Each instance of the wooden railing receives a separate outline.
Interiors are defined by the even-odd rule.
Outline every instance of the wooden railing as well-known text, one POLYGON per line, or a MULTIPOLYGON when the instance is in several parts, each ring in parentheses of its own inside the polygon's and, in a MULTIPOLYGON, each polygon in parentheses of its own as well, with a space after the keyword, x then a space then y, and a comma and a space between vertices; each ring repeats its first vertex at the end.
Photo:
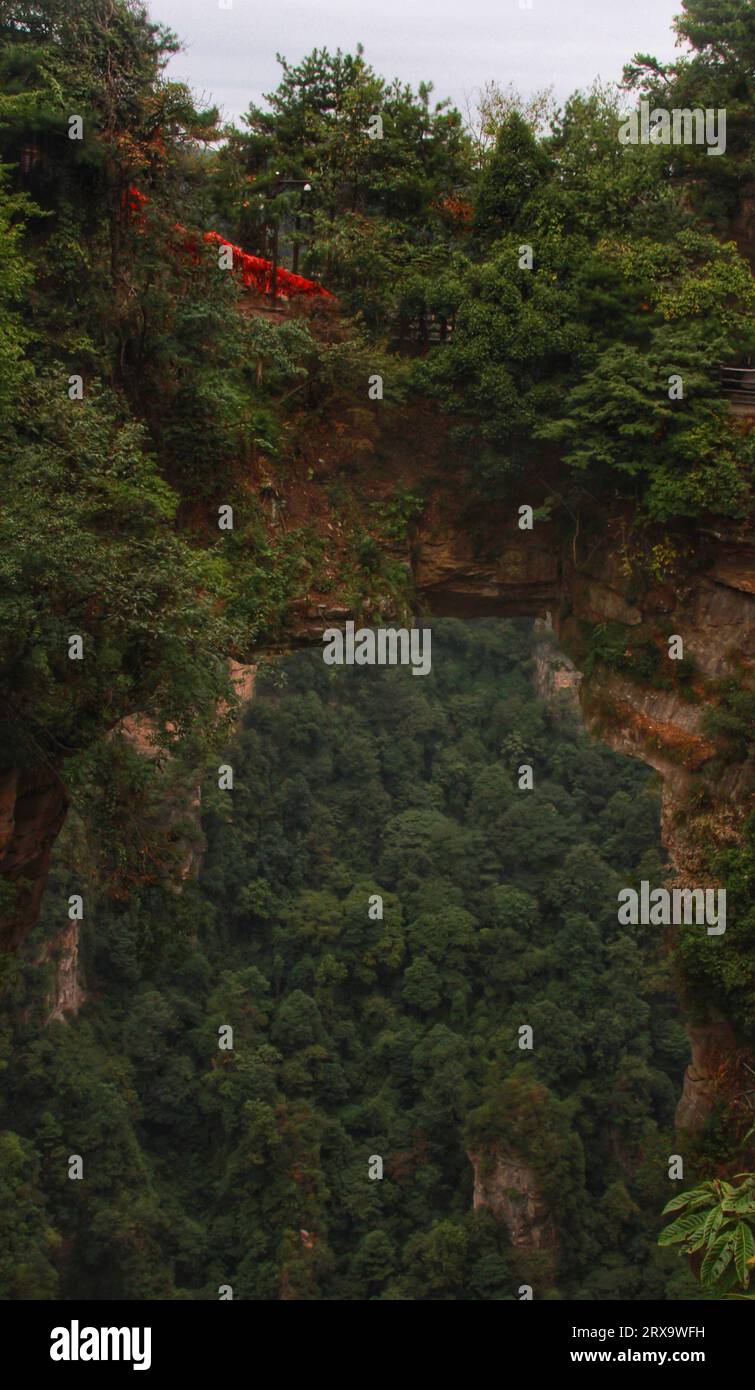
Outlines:
POLYGON ((720 378, 722 390, 727 397, 731 406, 736 412, 755 415, 755 367, 748 367, 730 366, 721 364, 720 369, 720 378))
POLYGON ((425 350, 429 347, 448 343, 451 339, 454 325, 451 317, 446 318, 432 314, 426 314, 399 323, 394 328, 392 336, 394 342, 398 347, 419 345, 420 349, 425 350))

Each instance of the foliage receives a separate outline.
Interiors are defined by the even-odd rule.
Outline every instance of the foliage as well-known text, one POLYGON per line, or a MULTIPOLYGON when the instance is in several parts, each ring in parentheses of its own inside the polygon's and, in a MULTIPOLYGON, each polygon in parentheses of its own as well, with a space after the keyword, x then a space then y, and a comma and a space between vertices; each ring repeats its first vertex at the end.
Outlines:
POLYGON ((684 1192, 665 1205, 664 1214, 679 1213, 659 1237, 659 1245, 682 1244, 682 1254, 691 1255, 701 1252, 699 1275, 703 1287, 714 1296, 721 1297, 737 1287, 747 1290, 755 1263, 755 1174, 739 1174, 736 1184, 716 1179, 684 1192))
POLYGON ((198 723, 210 726, 217 701, 226 690, 224 651, 230 641, 227 628, 202 592, 207 562, 170 528, 178 500, 158 474, 139 425, 121 413, 116 397, 93 391, 83 402, 70 401, 56 380, 48 378, 31 384, 22 400, 32 426, 20 427, 3 454, 4 506, 0 523, 2 584, 0 670, 13 678, 13 702, 6 718, 6 760, 22 723, 32 728, 35 742, 51 757, 78 751, 134 709, 154 718, 172 741, 187 735, 198 723), (71 660, 68 640, 74 635, 83 638, 83 658, 71 660))
POLYGON ((726 111, 727 131, 726 158, 708 158, 700 146, 679 144, 664 151, 671 179, 684 184, 699 213, 722 232, 740 215, 750 194, 755 126, 753 107, 755 60, 755 15, 749 0, 682 0, 681 12, 673 22, 679 43, 687 49, 675 62, 664 65, 650 55, 639 54, 624 68, 625 85, 666 109, 699 107, 726 111))
MULTIPOLYGON (((692 1289, 654 1249, 665 1178, 664 1150, 686 1051, 669 990, 652 983, 657 941, 616 924, 616 887, 659 868, 657 803, 638 764, 620 759, 534 699, 526 668, 533 648, 529 624, 442 622, 433 627, 433 671, 420 681, 404 670, 329 670, 316 654, 298 654, 279 667, 287 680, 260 680, 243 728, 225 756, 235 769, 234 791, 218 791, 215 765, 203 781, 205 855, 199 879, 175 895, 155 873, 113 883, 67 827, 41 924, 28 948, 4 1047, 3 1124, 40 1154, 38 1245, 59 1279, 61 1296, 216 1298, 219 1283, 231 1282, 236 1299, 509 1300, 529 1271, 543 1292, 582 1298, 689 1296, 692 1289), (545 1265, 511 1245, 502 1216, 472 1208, 472 1152, 482 1164, 511 1151, 529 1166, 553 1213, 558 1240, 545 1265), (82 940, 87 997, 78 1017, 40 1029, 36 1012, 44 947, 58 932, 58 905, 86 879, 89 884, 82 940), (88 1177, 75 1184, 64 1173, 72 1124, 88 1177), (538 768, 535 791, 519 792, 515 772, 526 755, 538 768), (527 1055, 516 1046, 522 1018, 535 1029, 537 1048, 527 1055), (45 1222, 63 1243, 64 1261, 43 1241, 45 1222), (233 1051, 217 1047, 222 1024, 233 1025, 233 1051), (369 1156, 383 1156, 384 1177, 369 1181, 369 1156), (382 919, 367 912, 373 894, 383 897, 382 919)), ((172 821, 187 792, 167 786, 153 804, 140 795, 130 804, 153 850, 160 844, 156 814, 172 821)), ((42 1264, 34 1297, 49 1297, 42 1264)))
POLYGON ((18 219, 25 206, 24 201, 18 197, 9 196, 4 186, 4 180, 0 180, 0 438, 4 435, 9 421, 15 413, 15 404, 28 370, 23 351, 29 338, 20 321, 19 301, 31 278, 31 268, 21 251, 23 224, 18 219))
POLYGON ((607 347, 585 379, 566 396, 567 416, 537 428, 538 437, 560 441, 567 465, 597 479, 611 471, 642 481, 646 516, 658 522, 708 511, 737 517, 748 515, 752 505, 752 480, 755 455, 751 434, 742 434, 719 395, 715 379, 719 353, 716 342, 701 330, 695 335, 664 327, 654 330, 646 353, 629 344, 607 347), (680 377, 686 401, 671 399, 669 393, 680 377))
MULTIPOLYGON (((688 49, 667 68, 643 54, 626 71, 627 88, 663 105, 727 107, 729 158, 711 160, 697 147, 623 147, 616 138, 624 97, 599 83, 556 108, 547 92, 527 103, 493 85, 484 91, 476 132, 449 103, 376 73, 362 54, 321 49, 282 67, 279 86, 220 142, 219 118, 164 72, 179 43, 137 0, 8 0, 0 14, 0 677, 0 769, 53 772, 74 804, 39 928, 18 964, 2 963, 9 1016, 3 1027, 3 1233, 0 1288, 3 1297, 208 1298, 228 1279, 241 1299, 509 1300, 523 1261, 499 1219, 471 1206, 471 1144, 486 1162, 513 1144, 555 1210, 557 1242, 537 1270, 550 1294, 579 1298, 688 1296, 690 1288, 654 1250, 661 1154, 685 1051, 653 943, 616 928, 615 885, 659 872, 657 808, 637 769, 618 762, 534 701, 523 669, 532 656, 528 635, 498 624, 435 629, 444 658, 430 678, 374 671, 361 684, 309 657, 276 669, 230 753, 240 779, 231 799, 217 788, 217 741, 231 717, 227 662, 283 641, 295 602, 330 581, 319 515, 271 519, 263 503, 304 461, 303 441, 366 411, 365 379, 385 378, 384 416, 409 440, 419 399, 437 411, 443 468, 480 510, 533 482, 576 522, 594 526, 613 505, 665 533, 655 550, 656 576, 714 525, 750 517, 754 434, 731 417, 718 388, 718 364, 752 352, 753 279, 745 256, 753 164, 753 10, 744 0, 686 0, 674 28, 688 49), (210 228, 323 279, 339 302, 277 317, 242 296, 201 235, 210 228), (62 895, 88 885, 83 944, 89 999, 67 1025, 44 1018, 62 895), (209 847, 199 884, 182 881, 202 837, 181 812, 205 762, 204 821, 209 847), (72 1130, 93 1163, 83 1186, 64 1174, 72 1130), (543 1042, 530 1063, 515 1048, 523 1008, 543 1042), (539 770, 534 794, 518 793, 515 769, 529 756, 539 770), (152 756, 137 755, 123 721, 138 714, 152 756), (370 1153, 388 1157, 382 1184, 364 1179, 370 1153), (235 1051, 219 1053, 216 1029, 231 1020, 235 1051), (235 509, 234 531, 217 530, 222 504, 235 509), (385 918, 368 919, 364 903, 379 892, 385 918), (84 661, 69 660, 72 635, 84 639, 84 661), (71 113, 82 114, 83 139, 69 139, 71 113), (667 395, 673 374, 683 377, 683 398, 667 395)), ((675 950, 693 1008, 723 1010, 747 1039, 755 1034, 753 855, 750 839, 719 852, 738 928, 712 944, 684 930, 675 950)), ((408 610, 410 577, 394 557, 432 501, 433 479, 414 475, 380 494, 375 539, 353 493, 349 603, 408 610)), ((657 635, 604 624, 590 634, 585 669, 607 665, 658 683, 657 635)), ((731 683, 706 721, 723 764, 745 766, 752 701, 731 683)), ((741 1269, 744 1235, 729 1243, 726 1211, 711 1253, 717 1286, 741 1269)), ((18 886, 1 885, 2 914, 13 915, 18 886)))

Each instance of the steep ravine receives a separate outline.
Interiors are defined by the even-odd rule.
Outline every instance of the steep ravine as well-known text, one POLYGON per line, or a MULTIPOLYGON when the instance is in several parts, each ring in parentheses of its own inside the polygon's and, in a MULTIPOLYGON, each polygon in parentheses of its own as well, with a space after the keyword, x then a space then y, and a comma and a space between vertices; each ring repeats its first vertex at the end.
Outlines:
MULTIPOLYGON (((322 419, 306 410, 292 422, 289 456, 277 462, 261 456, 243 476, 251 513, 265 517, 271 543, 306 529, 322 544, 322 560, 302 574, 300 592, 290 599, 284 624, 263 643, 274 651, 318 641, 324 628, 353 617, 370 623, 406 616, 409 609, 449 616, 530 616, 548 619, 565 650, 584 674, 580 694, 586 721, 598 737, 656 767, 664 782, 664 837, 669 854, 681 873, 695 864, 695 850, 678 814, 694 779, 703 778, 715 750, 702 733, 703 712, 716 698, 715 683, 729 673, 748 685, 755 679, 755 544, 742 530, 690 528, 689 533, 646 537, 625 501, 575 517, 571 505, 553 506, 560 496, 558 462, 545 458, 534 479, 509 484, 507 498, 489 498, 469 484, 438 410, 415 403, 408 430, 405 407, 358 409, 348 401, 322 419), (681 690, 676 679, 650 683, 638 669, 627 674, 589 661, 590 634, 604 624, 626 634, 628 649, 638 640, 663 648, 664 634, 679 633, 695 669, 691 687, 681 690), (530 531, 519 529, 519 507, 523 501, 536 509, 551 498, 530 531), (373 559, 365 568, 361 550, 367 537, 373 559)), ((67 800, 59 769, 31 753, 23 768, 0 768, 0 880, 13 887, 13 899, 0 928, 0 945, 13 950, 36 922, 53 844, 65 818, 67 800)), ((716 805, 704 833, 726 840, 751 803, 751 770, 734 770, 708 786, 716 805)), ((661 671, 672 678, 674 665, 662 649, 661 671)), ((210 520, 206 538, 216 535, 216 520, 210 520)), ((259 647, 238 656, 254 661, 259 647)))
MULTIPOLYGON (((755 659, 755 549, 735 535, 715 537, 706 566, 636 595, 632 572, 624 567, 610 533, 585 563, 574 563, 570 548, 553 523, 537 524, 533 533, 519 531, 513 522, 498 529, 495 551, 480 559, 467 529, 436 521, 432 513, 407 546, 404 563, 411 565, 419 609, 447 616, 539 616, 551 624, 565 650, 580 663, 585 629, 602 623, 625 624, 628 642, 640 626, 681 634, 695 669, 692 694, 659 687, 600 665, 580 682, 580 698, 586 720, 593 732, 617 750, 640 758, 658 771, 663 780, 663 831, 666 848, 680 873, 694 870, 695 852, 688 826, 678 818, 694 780, 702 777, 716 750, 702 732, 703 716, 715 682, 734 670, 743 682, 752 682, 755 659)), ((12 915, 3 925, 3 946, 12 949, 24 938, 37 918, 52 846, 65 818, 67 803, 63 785, 53 768, 45 764, 34 768, 0 770, 0 865, 3 876, 20 890, 12 915)), ((705 832, 724 841, 732 836, 752 801, 752 767, 735 767, 708 787, 717 803, 707 818, 705 832)), ((323 628, 361 615, 348 602, 314 597, 296 603, 284 645, 300 645, 319 640, 323 628)))
MULTIPOLYGON (((723 843, 733 837, 750 799, 749 769, 737 767, 715 781, 715 800, 701 823, 686 816, 692 788, 705 774, 716 749, 701 729, 707 693, 735 665, 744 678, 751 678, 755 633, 755 567, 752 548, 734 537, 720 537, 705 567, 641 593, 610 532, 591 552, 588 563, 574 563, 573 546, 550 524, 533 533, 521 533, 515 525, 504 528, 499 552, 479 561, 466 531, 433 524, 433 513, 413 535, 404 559, 412 569, 420 609, 455 617, 529 615, 542 619, 542 641, 536 651, 535 685, 540 698, 578 704, 592 732, 619 752, 640 758, 657 771, 663 784, 662 825, 664 843, 680 884, 695 882, 700 834, 723 843), (600 623, 625 624, 627 633, 659 624, 684 637, 685 651, 694 661, 694 691, 660 687, 598 664, 588 678, 566 653, 584 654, 584 630, 600 623)), ((556 1254, 555 1228, 532 1171, 518 1154, 493 1151, 469 1153, 474 1173, 474 1205, 488 1205, 509 1229, 513 1245, 525 1256, 535 1251, 556 1254)), ((689 1027, 692 1054, 677 1112, 679 1130, 700 1128, 715 1101, 714 1080, 724 1054, 735 1046, 734 1034, 724 1020, 689 1027)), ((22 804, 18 844, 29 856, 35 895, 41 896, 50 848, 62 820, 59 787, 53 783, 22 804)), ((51 948, 57 965, 48 1018, 59 1018, 76 1011, 85 995, 77 975, 77 923, 69 923, 51 948)), ((343 602, 324 603, 315 595, 310 603, 298 605, 291 634, 291 645, 317 641, 323 628, 359 614, 343 602)), ((250 668, 235 668, 241 699, 251 699, 253 680, 250 668)), ((201 838, 199 834, 188 850, 185 872, 193 872, 201 838)), ((141 746, 138 720, 130 730, 137 746, 141 746)), ((198 822, 199 800, 196 792, 193 819, 198 822)))
MULTIPOLYGON (((566 689, 579 703, 590 730, 618 751, 643 759, 662 779, 662 830, 664 843, 680 884, 697 883, 701 846, 732 841, 752 801, 753 767, 710 771, 716 749, 702 729, 705 710, 717 699, 716 684, 729 673, 750 685, 755 657, 755 548, 735 530, 705 535, 705 555, 678 549, 668 570, 656 578, 639 564, 626 511, 576 532, 571 521, 535 521, 533 531, 519 530, 516 504, 460 511, 458 490, 435 485, 417 522, 401 538, 372 531, 393 566, 410 576, 416 612, 452 616, 533 616, 552 629, 571 661, 550 660, 546 633, 537 675, 541 695, 566 689), (660 680, 646 680, 639 671, 590 662, 590 636, 601 624, 626 635, 628 655, 639 637, 659 649, 660 680), (671 632, 681 636, 694 673, 684 686, 677 680, 663 643, 671 632), (707 787, 706 811, 689 815, 691 794, 700 785, 707 787)), ((324 627, 341 624, 349 617, 375 622, 392 614, 390 595, 382 602, 356 597, 346 578, 352 558, 345 506, 326 506, 324 483, 335 475, 343 482, 344 460, 326 450, 315 468, 305 452, 297 473, 287 479, 288 505, 270 514, 271 531, 309 519, 326 541, 329 583, 302 595, 291 605, 287 629, 268 644, 275 650, 317 642, 324 627)), ((0 772, 0 864, 9 881, 23 884, 11 919, 2 924, 4 945, 12 947, 25 937, 37 918, 53 844, 66 815, 65 792, 53 769, 0 772)), ((366 527, 393 487, 418 488, 433 452, 432 435, 410 456, 393 446, 390 459, 363 458, 349 475, 352 503, 366 527)), ((722 1048, 735 1042, 728 1025, 719 1019, 689 1028, 693 1052, 677 1114, 680 1128, 698 1128, 709 1111, 722 1048)), ((58 962, 50 1018, 75 1010, 82 996, 76 972, 76 923, 67 923, 54 952, 58 962)), ((501 1185, 477 1177, 476 1202, 501 1185)), ((485 1155, 485 1172, 497 1173, 505 1155, 485 1155)), ((517 1222, 528 1224, 529 1200, 517 1207, 517 1222)))
MULTIPOLYGON (((743 682, 751 683, 755 661, 755 548, 733 535, 716 542, 705 568, 637 596, 632 593, 632 574, 623 572, 609 534, 586 565, 574 564, 554 525, 537 526, 534 533, 522 533, 513 524, 499 533, 497 553, 480 561, 465 529, 421 529, 412 540, 412 568, 419 608, 447 616, 539 616, 551 624, 565 650, 579 661, 584 625, 626 624, 628 641, 641 624, 682 635, 686 656, 695 662, 694 697, 598 666, 579 683, 584 716, 595 734, 620 751, 641 758, 660 773, 664 786, 664 841, 678 870, 694 867, 694 853, 675 816, 688 797, 691 781, 703 772, 716 750, 701 730, 713 683, 734 670, 743 682)), ((6 769, 0 772, 0 867, 9 882, 24 881, 13 921, 4 923, 3 945, 13 948, 36 921, 52 846, 64 820, 67 806, 64 788, 54 769, 44 764, 36 769, 6 769)), ((714 784, 718 815, 709 817, 708 831, 726 840, 751 803, 751 768, 737 767, 714 784)), ((288 639, 293 646, 318 641, 323 628, 360 614, 344 602, 300 602, 293 611, 288 639)))

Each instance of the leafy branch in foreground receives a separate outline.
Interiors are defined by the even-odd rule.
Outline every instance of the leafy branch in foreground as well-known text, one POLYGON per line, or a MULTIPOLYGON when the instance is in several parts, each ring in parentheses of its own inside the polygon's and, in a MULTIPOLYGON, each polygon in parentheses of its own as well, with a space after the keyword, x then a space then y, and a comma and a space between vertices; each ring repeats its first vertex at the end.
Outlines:
POLYGON ((733 1291, 738 1287, 748 1290, 755 1263, 755 1174, 738 1174, 739 1186, 717 1178, 676 1197, 664 1207, 664 1215, 674 1212, 682 1213, 659 1236, 658 1245, 665 1246, 681 1243, 681 1253, 690 1256, 702 1254, 698 1272, 702 1287, 716 1297, 726 1296, 755 1298, 755 1294, 740 1295, 733 1291))

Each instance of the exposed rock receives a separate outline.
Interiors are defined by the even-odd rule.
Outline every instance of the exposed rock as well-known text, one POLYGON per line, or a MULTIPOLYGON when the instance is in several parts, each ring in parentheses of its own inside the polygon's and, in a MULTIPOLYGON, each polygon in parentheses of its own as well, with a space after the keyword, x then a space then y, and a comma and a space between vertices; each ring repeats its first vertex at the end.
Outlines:
POLYGON ((423 532, 417 544, 414 565, 414 581, 418 594, 437 615, 462 617, 489 616, 542 616, 547 608, 557 607, 560 588, 560 560, 557 533, 552 525, 543 522, 534 532, 523 532, 511 522, 499 532, 495 554, 482 562, 470 535, 446 524, 429 533, 423 532))
POLYGON ((537 1250, 555 1250, 557 1232, 530 1166, 516 1156, 494 1149, 479 1153, 470 1151, 467 1155, 474 1169, 473 1208, 486 1207, 507 1226, 513 1247, 524 1251, 537 1250))
POLYGON ((737 1050, 736 1040, 729 1024, 722 1020, 699 1027, 687 1028, 692 1048, 692 1057, 685 1072, 682 1094, 677 1106, 675 1120, 677 1130, 695 1132, 703 1127, 717 1100, 728 1098, 727 1069, 730 1060, 737 1050))
POLYGON ((10 769, 0 774, 0 852, 4 852, 11 841, 14 831, 14 820, 18 774, 18 769, 10 769))
POLYGON ((249 703, 253 695, 256 672, 256 664, 244 664, 231 660, 229 664, 230 676, 238 699, 242 705, 249 703))
POLYGON ((536 627, 541 630, 541 638, 534 647, 534 686, 537 697, 555 711, 564 709, 579 715, 580 708, 579 691, 583 677, 569 657, 559 649, 544 622, 536 619, 536 627))
POLYGON ((78 964, 79 938, 79 923, 72 920, 48 947, 46 953, 48 957, 54 955, 56 959, 55 985, 50 1002, 51 1010, 47 1022, 64 1018, 66 1014, 76 1014, 84 1001, 86 996, 79 979, 78 964))
MULTIPOLYGON (((180 825, 182 857, 177 878, 182 882, 193 878, 197 872, 206 849, 206 842, 201 821, 201 784, 197 781, 186 787, 184 778, 184 786, 166 791, 166 824, 180 825)), ((156 757, 160 751, 153 722, 137 715, 122 721, 121 730, 133 747, 144 757, 156 757)), ((256 664, 245 664, 229 660, 229 672, 239 706, 242 710, 253 698, 256 664)))
POLYGON ((734 589, 740 589, 745 592, 755 594, 755 547, 744 544, 731 547, 724 540, 708 572, 709 579, 734 589))
MULTIPOLYGON (((693 862, 679 815, 694 779, 715 751, 701 731, 701 711, 715 695, 709 685, 736 670, 740 679, 750 679, 755 661, 755 550, 750 539, 735 532, 706 530, 697 537, 706 554, 675 557, 673 573, 647 589, 647 578, 634 573, 630 542, 633 518, 625 511, 578 537, 570 522, 536 520, 532 532, 519 529, 514 504, 467 505, 458 481, 438 482, 435 464, 445 442, 435 411, 418 412, 415 433, 410 440, 376 431, 373 451, 355 463, 347 421, 335 422, 327 450, 320 435, 311 440, 311 460, 303 442, 297 468, 273 481, 286 502, 289 525, 315 525, 326 543, 321 574, 306 595, 291 604, 286 631, 269 645, 279 652, 319 640, 325 627, 343 624, 348 619, 369 620, 372 600, 366 598, 363 612, 354 612, 347 575, 353 574, 353 557, 339 513, 330 511, 321 483, 330 475, 354 489, 352 506, 363 514, 365 527, 396 488, 422 490, 428 477, 435 476, 430 500, 403 540, 378 535, 379 546, 409 573, 420 610, 448 616, 552 616, 553 627, 566 651, 579 662, 585 629, 600 623, 625 624, 628 642, 641 624, 679 634, 699 676, 696 703, 624 676, 598 671, 581 681, 579 697, 593 733, 622 751, 640 757, 658 771, 665 784, 663 829, 668 849, 681 866, 693 862)), ((52 844, 65 816, 66 798, 52 771, 15 772, 0 773, 0 872, 12 881, 30 880, 1 936, 5 946, 16 946, 36 920, 52 844)), ((724 809, 713 819, 724 839, 735 837, 737 821, 747 812, 747 777, 733 769, 708 789, 724 809)), ((255 668, 233 665, 243 701, 250 697, 255 668)), ((550 684, 575 691, 579 675, 565 665, 550 684)), ((145 753, 150 752, 149 732, 136 720, 129 721, 134 739, 145 753)), ((528 503, 539 508, 550 490, 545 480, 540 490, 533 485, 528 503)), ((199 851, 192 849, 190 873, 199 851)))
POLYGON ((752 670, 755 656, 755 567, 745 576, 742 569, 747 553, 745 549, 738 566, 732 559, 713 566, 717 577, 713 580, 706 574, 700 576, 679 613, 677 630, 685 638, 685 650, 691 654, 703 675, 710 679, 717 679, 731 671, 731 657, 736 654, 752 670), (735 584, 724 582, 721 575, 732 572, 736 567, 735 584))

